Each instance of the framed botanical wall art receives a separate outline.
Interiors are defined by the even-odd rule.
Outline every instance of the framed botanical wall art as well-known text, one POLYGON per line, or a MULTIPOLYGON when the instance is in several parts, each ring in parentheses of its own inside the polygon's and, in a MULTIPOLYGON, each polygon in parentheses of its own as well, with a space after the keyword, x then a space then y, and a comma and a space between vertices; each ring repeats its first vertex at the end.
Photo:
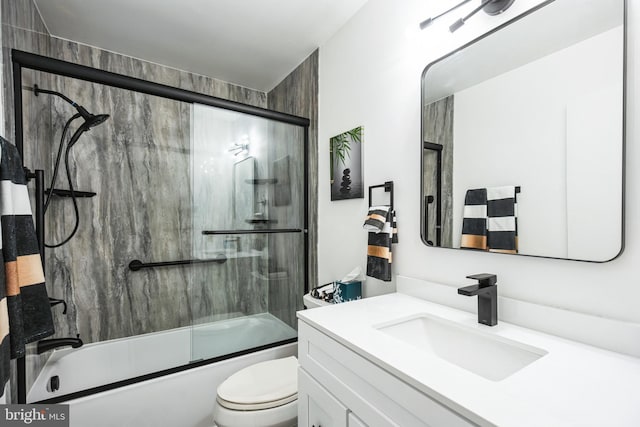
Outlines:
POLYGON ((363 127, 360 126, 353 129, 330 138, 330 169, 331 191, 331 201, 349 199, 364 198, 363 170, 362 159, 363 127))

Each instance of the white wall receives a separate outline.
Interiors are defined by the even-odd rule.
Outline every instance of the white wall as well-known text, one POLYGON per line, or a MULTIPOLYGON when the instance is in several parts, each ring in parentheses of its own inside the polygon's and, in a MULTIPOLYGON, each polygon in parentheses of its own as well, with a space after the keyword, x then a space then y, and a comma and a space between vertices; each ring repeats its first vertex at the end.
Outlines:
POLYGON ((522 191, 518 198, 518 218, 519 252, 523 254, 604 261, 613 258, 620 250, 620 216, 621 202, 602 200, 608 195, 619 194, 621 182, 620 150, 614 143, 623 140, 620 132, 622 63, 617 46, 622 46, 623 28, 618 27, 455 93, 454 114, 453 243, 459 248, 465 194, 468 189, 509 185, 521 185, 522 191), (571 177, 572 186, 573 216, 567 219, 567 171, 569 167, 575 173, 571 177), (579 242, 577 246, 587 248, 569 256, 567 234, 569 225, 579 242), (612 93, 606 99, 592 95, 590 115, 578 114, 576 109, 585 109, 585 94, 612 93), (615 125, 597 133, 594 129, 608 123, 615 125), (607 207, 601 215, 595 216, 597 206, 607 207), (613 141, 606 150, 601 148, 604 141, 613 141), (570 123, 575 125, 574 132, 566 132, 570 123), (575 147, 568 156, 567 146, 575 147), (588 251, 588 247, 596 247, 595 253, 588 251), (583 193, 589 199, 581 203, 583 193), (600 196, 603 185, 606 192, 600 196))
MULTIPOLYGON (((453 285, 470 284, 464 277, 471 273, 489 272, 498 274, 501 295, 523 300, 617 319, 640 322, 640 282, 636 265, 640 255, 640 149, 635 142, 639 135, 637 100, 639 96, 640 36, 636 28, 640 21, 640 3, 628 2, 627 176, 626 209, 626 250, 620 257, 608 263, 601 264, 453 250, 426 247, 420 240, 420 79, 422 71, 428 63, 486 31, 539 3, 535 0, 519 0, 502 16, 490 17, 480 13, 454 34, 447 32, 447 26, 465 12, 454 13, 421 33, 417 24, 423 19, 449 7, 458 1, 392 0, 370 0, 352 20, 320 48, 319 163, 319 276, 321 283, 340 277, 357 265, 366 266, 366 234, 361 227, 367 206, 367 199, 329 202, 329 138, 345 129, 364 124, 366 131, 364 144, 365 186, 378 184, 390 179, 395 182, 400 242, 394 252, 394 273, 453 285)), ((364 292, 366 296, 394 291, 394 285, 367 278, 364 292)))

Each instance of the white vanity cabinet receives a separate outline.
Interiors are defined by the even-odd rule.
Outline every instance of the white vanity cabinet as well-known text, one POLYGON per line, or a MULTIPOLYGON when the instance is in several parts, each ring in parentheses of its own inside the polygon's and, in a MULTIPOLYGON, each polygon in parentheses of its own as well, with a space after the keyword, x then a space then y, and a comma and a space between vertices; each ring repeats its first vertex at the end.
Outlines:
POLYGON ((299 319, 299 382, 298 399, 299 415, 298 426, 303 427, 384 427, 389 426, 412 427, 467 427, 476 425, 435 401, 429 397, 312 326, 299 319))
POLYGON ((298 421, 299 426, 322 427, 345 427, 347 424, 347 418, 348 410, 332 395, 328 391, 312 378, 300 367, 298 375, 298 382, 299 386, 298 397, 298 421))

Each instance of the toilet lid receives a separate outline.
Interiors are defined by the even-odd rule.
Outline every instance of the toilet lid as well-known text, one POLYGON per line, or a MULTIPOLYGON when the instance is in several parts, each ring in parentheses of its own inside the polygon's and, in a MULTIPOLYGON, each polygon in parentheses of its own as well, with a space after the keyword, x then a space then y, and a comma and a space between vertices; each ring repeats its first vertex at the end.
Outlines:
POLYGON ((289 403, 297 398, 297 371, 298 365, 296 357, 292 356, 286 358, 257 363, 241 370, 232 375, 217 388, 217 400, 221 405, 230 409, 243 410, 251 410, 271 408, 289 403))

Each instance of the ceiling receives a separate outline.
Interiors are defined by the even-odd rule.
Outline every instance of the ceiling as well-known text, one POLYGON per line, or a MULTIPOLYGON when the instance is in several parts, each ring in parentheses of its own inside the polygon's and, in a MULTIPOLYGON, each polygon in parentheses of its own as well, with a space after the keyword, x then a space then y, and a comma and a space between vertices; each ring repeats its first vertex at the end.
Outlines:
POLYGON ((226 81, 262 91, 269 91, 349 20, 367 0, 54 0, 34 0, 50 33, 55 36, 226 81))

